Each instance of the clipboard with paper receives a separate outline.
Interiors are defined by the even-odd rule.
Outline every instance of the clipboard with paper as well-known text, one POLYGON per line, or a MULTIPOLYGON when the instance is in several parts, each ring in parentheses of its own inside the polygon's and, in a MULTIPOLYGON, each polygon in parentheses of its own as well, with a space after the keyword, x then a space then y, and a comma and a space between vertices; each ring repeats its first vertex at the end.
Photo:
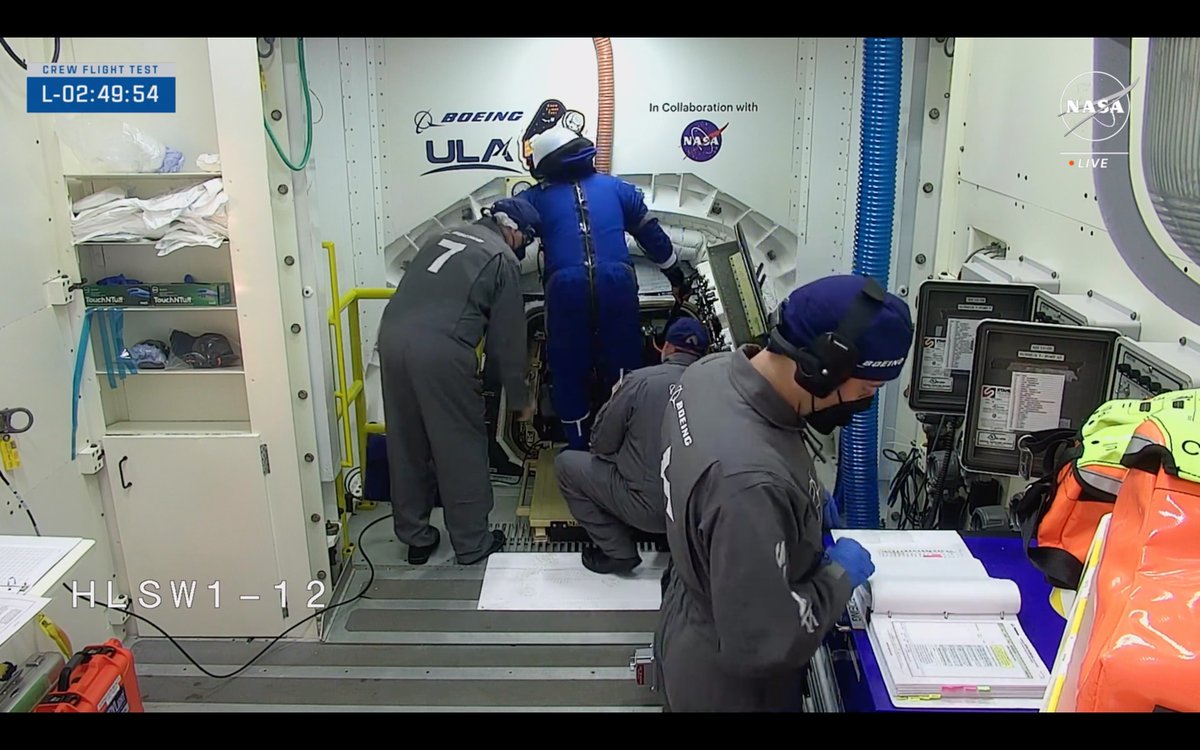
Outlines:
POLYGON ((0 594, 19 595, 30 591, 84 540, 78 538, 68 537, 12 536, 0 536, 0 594))

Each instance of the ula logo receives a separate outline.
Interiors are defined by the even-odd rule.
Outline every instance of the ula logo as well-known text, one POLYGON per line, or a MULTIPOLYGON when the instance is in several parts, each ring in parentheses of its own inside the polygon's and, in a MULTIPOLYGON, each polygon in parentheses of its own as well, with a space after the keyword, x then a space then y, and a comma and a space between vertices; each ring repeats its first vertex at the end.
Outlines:
MULTIPOLYGON (((427 138, 425 142, 425 152, 427 163, 436 166, 422 173, 422 176, 451 171, 477 170, 510 172, 519 174, 523 171, 513 166, 516 162, 509 149, 512 137, 506 139, 491 137, 486 146, 481 146, 482 141, 475 141, 469 146, 464 138, 449 138, 436 141, 427 138)), ((454 111, 445 113, 441 118, 436 118, 428 109, 416 113, 414 117, 415 132, 419 135, 432 128, 454 125, 467 125, 479 123, 498 125, 519 122, 524 116, 523 111, 454 111)))
POLYGON ((1063 137, 1071 135, 1089 142, 1103 142, 1119 134, 1129 122, 1129 93, 1137 83, 1137 78, 1127 86, 1111 74, 1099 71, 1091 71, 1077 76, 1068 83, 1061 96, 1059 116, 1067 130, 1063 137))
POLYGON ((697 120, 688 124, 684 129, 681 135, 681 147, 686 158, 698 162, 706 162, 715 157, 720 150, 723 139, 723 131, 728 128, 728 123, 720 128, 708 120, 697 120))

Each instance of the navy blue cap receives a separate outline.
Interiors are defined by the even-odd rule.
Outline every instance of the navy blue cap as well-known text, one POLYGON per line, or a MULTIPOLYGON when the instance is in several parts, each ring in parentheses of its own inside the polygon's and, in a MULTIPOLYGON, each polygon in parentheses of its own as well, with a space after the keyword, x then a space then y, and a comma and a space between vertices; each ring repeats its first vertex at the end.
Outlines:
MULTIPOLYGON (((859 275, 835 275, 816 280, 794 290, 786 300, 779 323, 779 331, 788 342, 799 348, 808 348, 817 336, 837 331, 841 322, 859 298, 867 277, 859 275)), ((886 293, 884 303, 856 342, 860 360, 852 377, 874 381, 890 381, 899 377, 913 342, 914 332, 909 306, 904 300, 891 293, 886 293)))
POLYGON ((666 333, 666 342, 672 344, 676 347, 697 354, 704 354, 709 346, 709 338, 706 330, 696 319, 688 317, 681 317, 669 326, 666 333))
POLYGON ((517 197, 500 199, 491 206, 492 216, 503 222, 499 215, 507 216, 515 225, 515 229, 522 232, 529 239, 540 236, 541 220, 539 213, 534 205, 527 200, 517 197))

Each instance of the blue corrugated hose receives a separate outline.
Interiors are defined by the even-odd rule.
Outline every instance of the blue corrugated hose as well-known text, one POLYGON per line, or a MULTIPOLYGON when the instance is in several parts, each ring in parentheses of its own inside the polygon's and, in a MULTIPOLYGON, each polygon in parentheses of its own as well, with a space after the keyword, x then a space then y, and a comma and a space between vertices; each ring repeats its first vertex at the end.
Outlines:
MULTIPOLYGON (((863 68, 862 129, 853 272, 872 276, 887 290, 889 281, 895 200, 903 50, 901 38, 867 38, 864 42, 863 68)), ((869 410, 855 416, 851 423, 841 430, 837 482, 835 492, 847 528, 880 528, 878 477, 878 396, 869 410)))

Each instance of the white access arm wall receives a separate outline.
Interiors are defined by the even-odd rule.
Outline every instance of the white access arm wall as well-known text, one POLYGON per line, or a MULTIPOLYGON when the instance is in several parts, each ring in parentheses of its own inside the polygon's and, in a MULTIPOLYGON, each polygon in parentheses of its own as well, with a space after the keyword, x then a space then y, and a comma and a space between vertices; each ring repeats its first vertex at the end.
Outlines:
MULTIPOLYGON (((1092 38, 1038 39, 959 39, 956 44, 946 165, 947 183, 957 189, 946 191, 938 239, 937 270, 956 276, 965 256, 987 242, 981 234, 1007 243, 1009 257, 1023 255, 1058 271, 1062 294, 1083 294, 1091 289, 1138 312, 1142 342, 1175 342, 1182 336, 1195 340, 1200 334, 1200 328, 1167 307, 1139 281, 1120 255, 1103 222, 1095 192, 1094 171, 1085 160, 1105 148, 1064 137, 1065 127, 1058 116, 1062 91, 1073 78, 1094 69, 1092 38)), ((1192 276, 1197 272, 1163 229, 1150 204, 1140 166, 1142 84, 1133 88, 1130 120, 1134 186, 1144 220, 1165 252, 1192 276)), ((1145 68, 1145 39, 1134 39, 1135 70, 1145 68)))
MULTIPOLYGON (((1182 337, 1197 341, 1200 328, 1168 307, 1140 282, 1118 252, 1100 213, 1095 186, 1095 168, 1087 159, 1103 157, 1103 146, 1064 136, 1066 129, 1059 115, 1064 88, 1075 78, 1094 69, 1092 38, 1033 38, 1029 39, 959 38, 955 46, 941 206, 934 273, 955 278, 968 254, 997 238, 1008 246, 1008 258, 1025 256, 1057 272, 1062 294, 1086 294, 1090 289, 1137 312, 1143 342, 1176 342, 1182 337)), ((1130 94, 1130 151, 1134 188, 1143 219, 1161 248, 1181 269, 1195 277, 1196 271, 1166 232, 1150 204, 1141 168, 1140 149, 1145 75, 1130 94)), ((1134 71, 1145 71, 1146 39, 1133 39, 1134 71)), ((1020 488, 1012 480, 1009 492, 1020 488)))
MULTIPOLYGON (((3 282, 0 297, 0 408, 26 407, 35 415, 33 428, 15 438, 22 466, 4 474, 23 498, 44 536, 79 536, 96 541, 70 574, 85 592, 93 581, 98 598, 106 598, 106 582, 118 580, 109 527, 96 481, 82 475, 71 459, 71 391, 74 339, 65 308, 49 306, 43 283, 70 269, 70 233, 62 203, 65 193, 58 159, 46 147, 54 138, 44 118, 26 114, 25 72, 5 55, 0 58, 0 122, 4 123, 0 146, 0 169, 7 178, 0 185, 0 226, 5 227, 5 240, 0 245, 0 266, 3 282)), ((74 644, 100 643, 116 634, 103 609, 78 601, 74 606, 69 592, 57 585, 48 594, 53 600, 44 613, 66 631, 74 644)), ((7 487, 0 485, 0 535, 34 535, 31 521, 7 487)), ((36 639, 21 639, 0 651, 0 660, 18 661, 36 650, 58 649, 38 630, 36 639)), ((26 60, 51 60, 52 40, 5 38, 16 53, 26 60)), ((89 428, 85 414, 81 432, 89 428)))

